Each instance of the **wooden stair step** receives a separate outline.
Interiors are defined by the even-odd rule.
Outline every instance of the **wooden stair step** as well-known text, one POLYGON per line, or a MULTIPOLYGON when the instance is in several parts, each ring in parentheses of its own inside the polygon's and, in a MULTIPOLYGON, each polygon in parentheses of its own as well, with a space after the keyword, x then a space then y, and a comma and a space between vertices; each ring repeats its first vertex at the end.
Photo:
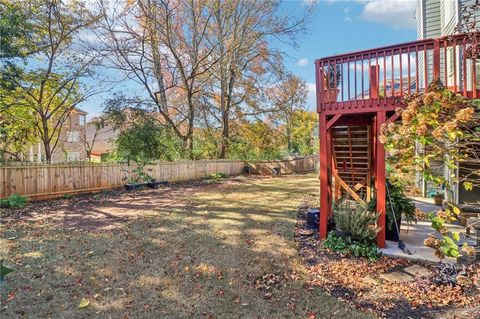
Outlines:
POLYGON ((368 167, 365 167, 369 165, 369 163, 367 162, 362 162, 364 163, 358 162, 352 162, 342 161, 338 161, 337 164, 337 168, 343 168, 345 162, 345 166, 348 168, 352 168, 364 169, 368 167))
POLYGON ((343 170, 338 169, 339 174, 343 174, 341 173, 347 174, 351 174, 353 172, 354 174, 358 174, 365 175, 367 174, 367 170, 366 169, 364 170, 349 170, 348 168, 345 170, 341 169, 343 170))
POLYGON ((368 143, 368 138, 364 137, 359 137, 351 136, 350 138, 346 137, 339 137, 333 138, 333 143, 336 144, 334 143, 355 142, 364 142, 368 143))
MULTIPOLYGON (((341 154, 345 153, 349 154, 350 152, 349 150, 335 150, 335 153, 341 153, 341 154)), ((360 153, 365 154, 366 152, 366 150, 352 150, 351 152, 354 153, 360 153)))
POLYGON ((367 160, 368 162, 368 157, 366 156, 360 156, 362 157, 354 156, 350 157, 346 156, 336 156, 338 162, 338 160, 367 160))
POLYGON ((351 145, 345 144, 347 145, 335 145, 336 149, 338 147, 343 147, 343 148, 347 147, 347 148, 351 146, 351 147, 360 148, 366 148, 369 146, 367 145, 351 145))

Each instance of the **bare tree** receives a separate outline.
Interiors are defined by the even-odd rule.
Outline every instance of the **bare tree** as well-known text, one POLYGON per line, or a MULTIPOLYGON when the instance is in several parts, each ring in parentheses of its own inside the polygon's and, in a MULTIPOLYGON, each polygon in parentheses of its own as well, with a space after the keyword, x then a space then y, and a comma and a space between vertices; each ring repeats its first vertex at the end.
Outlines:
POLYGON ((92 159, 92 152, 97 143, 99 136, 113 130, 113 128, 109 125, 108 121, 108 117, 106 115, 102 115, 94 118, 87 123, 86 124, 86 130, 85 135, 80 137, 81 142, 84 144, 85 149, 88 160, 91 161, 92 159))
POLYGON ((273 84, 284 70, 282 58, 285 54, 272 46, 268 41, 275 40, 294 45, 297 38, 304 30, 308 14, 300 17, 293 17, 281 14, 279 1, 249 1, 237 0, 227 1, 215 0, 216 9, 210 32, 209 40, 215 48, 214 53, 220 62, 213 67, 213 75, 211 95, 212 99, 210 103, 213 108, 210 114, 217 119, 220 124, 222 135, 220 143, 219 158, 225 158, 228 151, 228 142, 231 130, 230 125, 233 118, 238 115, 258 115, 271 110, 268 103, 263 103, 265 97, 262 89, 273 84))
POLYGON ((105 1, 99 0, 103 15, 102 31, 99 35, 104 45, 102 49, 106 58, 106 65, 122 71, 128 79, 135 81, 145 90, 143 105, 156 108, 160 115, 162 124, 169 126, 184 142, 189 157, 192 157, 194 125, 196 114, 196 105, 199 99, 201 85, 209 76, 209 70, 218 61, 211 55, 216 46, 207 46, 207 36, 213 13, 208 1, 183 0, 179 1, 163 0, 137 0, 126 4, 109 7, 105 1))

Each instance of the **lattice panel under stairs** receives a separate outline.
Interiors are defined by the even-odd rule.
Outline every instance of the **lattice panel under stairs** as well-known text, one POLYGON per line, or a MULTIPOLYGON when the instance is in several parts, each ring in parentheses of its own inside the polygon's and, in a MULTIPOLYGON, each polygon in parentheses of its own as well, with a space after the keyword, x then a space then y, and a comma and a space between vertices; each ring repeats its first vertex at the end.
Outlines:
POLYGON ((371 167, 371 159, 372 155, 370 141, 370 126, 338 126, 332 128, 333 171, 333 181, 335 185, 335 197, 348 195, 352 198, 361 201, 366 201, 370 199, 371 167), (353 192, 359 197, 357 199, 353 192))

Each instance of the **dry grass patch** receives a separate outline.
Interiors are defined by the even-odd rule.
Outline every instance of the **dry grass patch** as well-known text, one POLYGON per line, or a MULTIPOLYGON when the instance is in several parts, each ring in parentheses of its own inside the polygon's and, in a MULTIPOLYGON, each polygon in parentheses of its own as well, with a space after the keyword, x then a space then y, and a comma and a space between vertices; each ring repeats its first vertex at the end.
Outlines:
POLYGON ((309 287, 294 244, 294 228, 297 208, 305 195, 318 192, 318 180, 314 174, 276 178, 239 178, 212 185, 202 183, 140 193, 133 197, 129 194, 119 193, 108 197, 75 199, 49 202, 48 209, 38 209, 31 203, 19 218, 12 218, 11 212, 1 230, 1 256, 8 265, 16 269, 2 286, 2 302, 0 312, 1 318, 86 318, 90 317, 107 318, 236 318, 362 318, 367 316, 325 294, 321 288, 309 287))

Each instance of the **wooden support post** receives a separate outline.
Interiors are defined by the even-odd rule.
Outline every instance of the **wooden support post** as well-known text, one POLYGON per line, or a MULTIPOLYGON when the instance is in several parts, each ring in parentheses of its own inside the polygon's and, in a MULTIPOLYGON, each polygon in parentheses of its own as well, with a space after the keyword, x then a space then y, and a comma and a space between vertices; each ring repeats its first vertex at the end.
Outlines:
POLYGON ((328 149, 327 128, 327 120, 326 115, 319 115, 319 125, 320 163, 319 171, 320 183, 320 204, 319 233, 320 239, 325 239, 327 235, 327 224, 329 213, 328 202, 329 204, 328 195, 328 171, 329 165, 328 157, 331 157, 331 154, 328 154, 328 149))
POLYGON ((322 106, 324 101, 324 77, 323 75, 324 71, 322 66, 321 68, 320 62, 316 60, 315 64, 316 82, 316 97, 317 111, 319 114, 322 110, 322 106))
POLYGON ((376 170, 375 179, 376 194, 377 200, 377 205, 376 209, 380 214, 378 221, 378 225, 381 229, 377 236, 377 244, 379 248, 384 248, 386 244, 385 240, 386 236, 386 194, 385 161, 385 150, 383 144, 379 140, 379 136, 381 132, 380 128, 382 124, 386 122, 386 111, 378 111, 376 119, 376 145, 375 172, 376 170))
POLYGON ((333 166, 332 155, 332 130, 328 127, 328 123, 327 121, 326 131, 327 129, 326 135, 327 133, 327 154, 328 168, 327 177, 328 183, 327 210, 328 216, 331 217, 332 215, 332 184, 333 186, 332 179, 333 169, 332 164, 333 166))
POLYGON ((433 58, 433 79, 435 80, 440 78, 440 39, 436 38, 438 39, 434 39, 433 58))
POLYGON ((372 137, 371 126, 367 126, 367 146, 368 160, 367 171, 366 192, 366 201, 368 202, 370 201, 372 197, 371 188, 371 184, 372 156, 372 137))
POLYGON ((370 81, 370 99, 375 99, 379 97, 379 67, 378 65, 374 65, 370 67, 369 83, 370 81))

